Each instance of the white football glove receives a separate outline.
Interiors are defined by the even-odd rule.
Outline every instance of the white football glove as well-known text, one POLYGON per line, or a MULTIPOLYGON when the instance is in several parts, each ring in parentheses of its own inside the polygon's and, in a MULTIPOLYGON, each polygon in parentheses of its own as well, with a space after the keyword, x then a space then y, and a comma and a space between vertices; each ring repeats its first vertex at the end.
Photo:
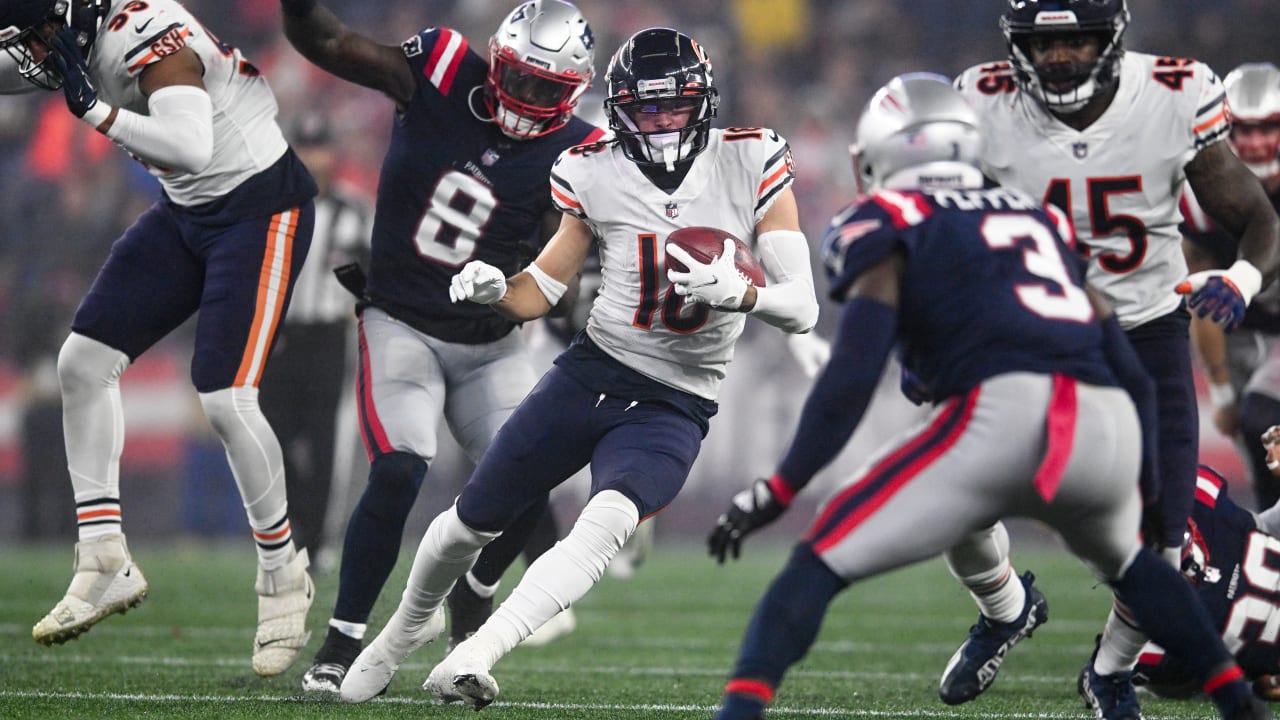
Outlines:
POLYGON ((807 378, 814 378, 831 357, 831 347, 829 342, 813 332, 799 334, 787 334, 787 340, 790 351, 807 378))
POLYGON ((506 278, 501 270, 481 261, 470 261, 460 271, 451 278, 449 292, 451 301, 455 303, 465 300, 486 305, 498 302, 505 296, 507 289, 506 278))
POLYGON ((671 244, 666 245, 666 252, 689 268, 685 273, 668 268, 668 277, 677 295, 685 296, 692 302, 699 302, 721 310, 738 310, 749 285, 739 272, 734 262, 735 248, 733 240, 725 239, 722 252, 717 259, 707 264, 695 260, 681 247, 671 244))

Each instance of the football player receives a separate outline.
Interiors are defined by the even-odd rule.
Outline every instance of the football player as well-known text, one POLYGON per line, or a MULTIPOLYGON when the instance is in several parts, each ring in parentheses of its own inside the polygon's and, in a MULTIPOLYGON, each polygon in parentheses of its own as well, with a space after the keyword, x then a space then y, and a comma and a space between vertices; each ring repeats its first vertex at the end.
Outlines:
MULTIPOLYGON (((853 160, 868 198, 836 216, 823 244, 831 297, 844 304, 831 360, 811 391, 788 450, 770 479, 758 481, 735 497, 728 515, 754 513, 755 528, 775 519, 815 474, 833 460, 858 427, 892 349, 900 346, 904 365, 935 399, 929 421, 897 436, 828 499, 759 603, 747 629, 717 720, 761 719, 789 667, 807 653, 833 597, 853 583, 937 555, 996 518, 1018 515, 1045 521, 1184 660, 1214 698, 1224 718, 1267 717, 1190 588, 1172 567, 1138 541, 1141 510, 1139 475, 1153 472, 1148 437, 1154 433, 1154 389, 1113 315, 1084 288, 1082 264, 1071 249, 1071 223, 1061 211, 1041 209, 1040 199, 1011 188, 982 189, 980 119, 961 94, 941 76, 918 74, 897 77, 873 96, 857 126, 853 160)), ((722 549, 741 541, 724 535, 722 549)))
POLYGON ((277 101, 257 68, 174 0, 0 0, 0 45, 32 87, 61 91, 72 114, 128 151, 157 178, 164 194, 119 238, 76 313, 58 360, 68 467, 75 493, 78 528, 74 576, 64 598, 32 629, 36 641, 55 645, 79 636, 108 615, 139 605, 149 586, 125 544, 119 483, 119 461, 123 444, 120 378, 132 361, 198 312, 191 375, 207 419, 222 441, 245 507, 257 550, 258 623, 251 666, 261 676, 279 675, 291 664, 309 638, 304 621, 314 593, 306 551, 297 552, 291 539, 280 445, 258 404, 258 384, 311 239, 317 186, 276 125, 277 101))
MULTIPOLYGON (((1266 466, 1265 452, 1255 440, 1269 427, 1280 422, 1280 348, 1276 348, 1276 338, 1280 333, 1280 285, 1273 284, 1261 292, 1250 305, 1239 328, 1228 334, 1210 321, 1193 317, 1190 336, 1208 376, 1215 428, 1234 439, 1247 467, 1258 508, 1270 508, 1280 500, 1280 486, 1266 466)), ((1232 125, 1228 141, 1235 154, 1258 176, 1274 208, 1280 211, 1280 71, 1270 63, 1247 63, 1232 70, 1223 80, 1232 125)), ((1183 192, 1184 250, 1190 270, 1198 270, 1228 267, 1237 253, 1236 239, 1216 226, 1199 205, 1194 194, 1188 190, 1183 192)))
MULTIPOLYGON (((1280 699, 1275 680, 1280 671, 1280 653, 1273 628, 1280 628, 1280 586, 1277 563, 1280 554, 1280 505, 1256 514, 1236 505, 1229 497, 1226 480, 1210 467, 1200 465, 1197 477, 1196 497, 1182 554, 1182 572, 1191 582, 1246 676, 1254 682, 1255 692, 1269 699, 1280 699)), ((1164 697, 1190 697, 1200 690, 1184 663, 1168 654, 1158 644, 1150 643, 1142 651, 1134 676, 1135 682, 1164 697)), ((1273 442, 1280 436, 1280 427, 1273 427, 1264 439, 1273 442)))
MULTIPOLYGON (((342 556, 338 597, 325 642, 303 679, 304 690, 336 693, 360 649, 370 613, 396 561, 405 524, 435 452, 442 418, 469 459, 477 462, 502 423, 533 386, 537 376, 516 323, 479 305, 450 303, 449 278, 467 263, 478 259, 513 275, 532 255, 530 245, 549 235, 559 215, 551 206, 548 171, 558 155, 567 148, 599 139, 604 131, 574 116, 573 110, 593 78, 594 38, 587 22, 576 6, 561 0, 535 0, 518 5, 499 25, 482 57, 456 30, 442 26, 423 29, 399 45, 383 45, 355 32, 315 0, 282 0, 284 33, 303 56, 336 76, 382 92, 395 103, 396 117, 377 192, 370 271, 358 305, 360 354, 357 376, 360 423, 371 466, 367 486, 348 523, 342 556)), ((451 640, 458 641, 487 618, 499 580, 548 508, 545 494, 533 502, 452 596, 451 640)))
POLYGON ((651 28, 632 35, 611 58, 606 78, 609 125, 616 138, 567 150, 551 170, 552 196, 563 217, 558 231, 533 264, 516 276, 484 262, 470 262, 451 280, 454 299, 491 308, 514 322, 542 317, 557 302, 593 247, 599 251, 603 279, 586 325, 503 427, 453 506, 433 520, 419 548, 401 604, 378 637, 362 653, 341 687, 344 701, 366 701, 384 690, 405 657, 441 631, 440 603, 483 548, 531 503, 585 466, 591 466, 590 497, 567 536, 527 568, 520 583, 475 635, 460 644, 432 670, 424 686, 441 702, 464 702, 478 709, 493 701, 499 688, 489 670, 526 636, 587 593, 642 519, 662 510, 682 488, 715 412, 718 389, 748 313, 787 332, 809 332, 818 315, 805 236, 799 231, 791 153, 785 140, 769 128, 711 129, 719 98, 707 50, 690 37, 670 28, 651 28), (739 276, 731 249, 705 265, 663 241, 677 228, 712 225, 748 242, 768 272, 768 287, 755 288, 739 276), (687 267, 685 273, 665 268, 664 249, 687 267))
MULTIPOLYGON (((956 78, 956 85, 979 112, 986 141, 981 164, 987 177, 1056 205, 1070 215, 1088 260, 1088 280, 1105 295, 1158 391, 1159 468, 1144 485, 1144 539, 1176 566, 1191 505, 1198 457, 1198 416, 1188 335, 1189 309, 1229 329, 1239 325, 1251 300, 1280 267, 1280 222, 1255 177, 1224 143, 1230 128, 1222 85, 1209 67, 1195 60, 1124 52, 1123 39, 1130 17, 1124 0, 1011 0, 1001 22, 1009 53, 1008 61, 977 65, 956 78), (1228 269, 1188 274, 1181 248, 1178 202, 1183 183, 1190 183, 1207 212, 1239 240, 1239 254, 1228 269)), ((970 701, 990 685, 1007 650, 1030 631, 1027 621, 1045 601, 1012 571, 1003 527, 978 532, 945 554, 950 568, 979 604, 980 618, 943 673, 938 693, 950 705, 970 701)), ((1137 718, 1139 705, 1126 678, 1146 638, 1118 604, 1108 619, 1101 646, 1090 663, 1090 684, 1103 718, 1137 718)))

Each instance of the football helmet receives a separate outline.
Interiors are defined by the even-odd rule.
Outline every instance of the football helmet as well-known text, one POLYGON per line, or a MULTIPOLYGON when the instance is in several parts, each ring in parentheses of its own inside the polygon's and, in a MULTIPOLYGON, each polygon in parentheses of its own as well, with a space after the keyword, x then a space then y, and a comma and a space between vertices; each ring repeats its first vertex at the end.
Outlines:
POLYGON ((1000 21, 1017 84, 1056 114, 1076 113, 1093 98, 1118 82, 1120 61, 1123 55, 1122 39, 1130 16, 1124 0, 1009 0, 1009 6, 1000 21), (1029 43, 1032 37, 1067 33, 1086 33, 1098 35, 1101 44, 1098 56, 1092 63, 1054 63, 1039 65, 1033 64, 1029 43))
POLYGON ((594 40, 590 27, 577 7, 563 0, 532 0, 518 6, 506 17, 490 40, 489 49, 490 68, 486 81, 485 103, 492 117, 504 134, 515 139, 527 139, 542 136, 563 127, 571 118, 574 108, 593 78, 594 40))
POLYGON ((931 73, 911 73, 897 76, 876 92, 865 108, 857 124, 854 143, 850 147, 860 193, 867 193, 881 189, 980 188, 984 180, 979 165, 982 142, 976 112, 944 76, 931 73))
POLYGON ((1227 96, 1227 105, 1232 123, 1230 142, 1233 149, 1243 162, 1260 178, 1266 179, 1280 174, 1280 68, 1268 62, 1242 64, 1227 74, 1223 81, 1227 96))
POLYGON ((77 44, 87 59, 99 29, 109 8, 109 0, 0 0, 0 47, 14 59, 22 76, 37 87, 52 90, 60 88, 63 80, 46 52, 37 60, 29 44, 36 40, 47 47, 38 28, 48 23, 54 27, 69 26, 77 31, 77 44))
POLYGON ((662 165, 670 173, 678 162, 690 160, 703 151, 709 142, 711 121, 717 114, 719 100, 713 77, 711 60, 700 45, 688 36, 670 28, 650 28, 634 34, 619 48, 610 61, 606 76, 607 94, 605 106, 610 128, 619 140, 625 156, 639 165, 662 165), (682 127, 642 130, 640 119, 660 113, 688 113, 688 120, 682 127))

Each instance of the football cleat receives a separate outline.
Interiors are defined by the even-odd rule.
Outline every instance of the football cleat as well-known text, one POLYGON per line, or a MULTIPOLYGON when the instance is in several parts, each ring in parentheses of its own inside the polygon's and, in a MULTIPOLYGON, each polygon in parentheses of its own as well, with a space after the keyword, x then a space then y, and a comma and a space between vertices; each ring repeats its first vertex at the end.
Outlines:
POLYGON ((555 615, 537 629, 528 637, 523 640, 521 644, 534 647, 544 646, 573 632, 576 628, 576 618, 572 608, 566 608, 555 615))
POLYGON ((298 553, 283 567, 268 571, 259 566, 255 587, 258 597, 258 623, 254 641, 252 664, 255 673, 264 677, 274 676, 284 672, 296 659, 310 639, 310 632, 306 630, 306 615, 314 599, 315 588, 307 569, 309 562, 306 549, 298 553))
POLYGON ((472 661, 466 657, 456 657, 460 654, 456 652, 450 654, 433 668, 422 688, 434 695, 434 702, 438 704, 462 703, 470 705, 474 710, 479 710, 493 702, 499 691, 497 682, 482 664, 472 661))
POLYGON ((977 623, 971 626, 968 638, 953 655, 945 668, 939 687, 939 696, 945 704, 955 705, 970 701, 986 690, 994 681, 1007 652, 1022 639, 1030 637, 1035 629, 1048 621, 1048 604, 1046 598, 1034 585, 1034 575, 1028 571, 1020 579, 1026 591, 1026 598, 1022 612, 1017 619, 1009 623, 995 623, 980 613, 977 623))
POLYGON ((452 652, 457 645, 473 635, 489 617, 492 613, 494 604, 493 597, 481 597, 472 589, 465 575, 458 579, 446 600, 448 609, 450 628, 446 652, 452 652))
POLYGON ((1097 656, 1101 635, 1095 639, 1095 648, 1087 663, 1080 671, 1077 678, 1077 689, 1087 709, 1092 709, 1099 720, 1142 720, 1141 710, 1133 682, 1133 671, 1128 671, 1099 676, 1094 670, 1094 662, 1097 656))
POLYGON ((34 640, 45 645, 61 644, 86 632, 95 624, 114 613, 122 613, 141 604, 148 594, 148 585, 138 566, 133 563, 123 535, 119 534, 77 543, 75 547, 74 575, 66 594, 47 615, 34 625, 32 632, 34 640))
POLYGON ((345 634, 330 626, 323 644, 316 654, 312 666, 303 674, 302 687, 304 691, 339 694, 344 677, 362 649, 362 642, 345 634))
POLYGON ((416 629, 410 629, 401 617, 399 610, 394 613, 378 636, 361 652, 343 678, 340 688, 341 697, 344 702, 355 703, 365 702, 385 692, 400 665, 412 652, 433 641, 443 632, 445 624, 444 610, 438 607, 428 620, 416 629))

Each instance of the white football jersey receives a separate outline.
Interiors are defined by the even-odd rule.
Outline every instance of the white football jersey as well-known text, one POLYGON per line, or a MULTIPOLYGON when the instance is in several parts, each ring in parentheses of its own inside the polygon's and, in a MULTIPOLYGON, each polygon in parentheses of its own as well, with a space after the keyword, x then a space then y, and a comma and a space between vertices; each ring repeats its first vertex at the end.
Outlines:
POLYGON ((551 177, 553 201, 558 209, 581 218, 592 230, 598 244, 602 275, 600 289, 591 309, 586 330, 590 338, 606 353, 653 380, 714 401, 747 315, 720 311, 701 304, 685 303, 666 278, 665 243, 668 234, 683 227, 708 226, 723 229, 755 249, 755 227, 780 194, 794 181, 794 166, 787 142, 768 128, 712 129, 708 146, 697 158, 677 191, 669 195, 648 180, 615 142, 580 146, 564 152, 553 167, 551 177))
POLYGON ((213 158, 211 164, 197 175, 168 170, 147 162, 140 148, 134 154, 161 183, 170 199, 181 205, 194 205, 221 198, 248 178, 271 166, 286 150, 287 144, 275 120, 278 105, 264 77, 234 48, 216 39, 184 6, 172 0, 115 0, 99 31, 90 56, 89 71, 103 102, 143 115, 149 115, 147 100, 139 90, 139 75, 145 67, 188 46, 194 49, 204 66, 203 82, 213 104, 213 158))
POLYGON ((1091 126, 1080 132, 1059 121, 1031 96, 1017 89, 1007 61, 972 67, 956 79, 956 85, 980 114, 984 143, 984 173, 1001 184, 1020 189, 1070 211, 1077 235, 1089 255, 1088 281, 1107 296, 1126 330, 1175 310, 1181 299, 1173 290, 1188 274, 1181 248, 1179 197, 1185 182, 1184 167, 1201 148, 1225 139, 1229 129, 1223 85, 1211 69, 1199 61, 1128 52, 1122 57, 1118 91, 1109 108, 1091 126))

